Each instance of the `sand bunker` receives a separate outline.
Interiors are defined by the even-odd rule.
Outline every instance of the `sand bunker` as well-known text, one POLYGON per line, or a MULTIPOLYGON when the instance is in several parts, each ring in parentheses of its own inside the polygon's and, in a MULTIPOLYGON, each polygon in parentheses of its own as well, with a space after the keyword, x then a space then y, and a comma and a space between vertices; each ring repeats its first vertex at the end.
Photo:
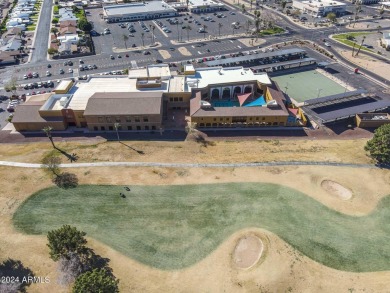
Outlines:
POLYGON ((263 251, 263 244, 261 240, 257 237, 253 235, 247 235, 239 239, 233 253, 233 260, 236 267, 243 269, 247 269, 251 267, 257 263, 261 256, 263 251))
POLYGON ((351 199, 352 195, 352 191, 338 183, 331 180, 323 180, 321 183, 321 187, 330 194, 337 197, 343 200, 347 200, 351 199))

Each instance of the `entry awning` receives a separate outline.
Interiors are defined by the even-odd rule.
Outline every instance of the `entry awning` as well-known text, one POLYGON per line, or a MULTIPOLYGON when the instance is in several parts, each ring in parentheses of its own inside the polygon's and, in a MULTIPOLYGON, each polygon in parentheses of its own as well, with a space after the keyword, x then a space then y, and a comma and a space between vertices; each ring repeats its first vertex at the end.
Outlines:
POLYGON ((241 107, 249 97, 252 94, 250 93, 245 93, 243 94, 237 94, 237 97, 239 101, 241 107))

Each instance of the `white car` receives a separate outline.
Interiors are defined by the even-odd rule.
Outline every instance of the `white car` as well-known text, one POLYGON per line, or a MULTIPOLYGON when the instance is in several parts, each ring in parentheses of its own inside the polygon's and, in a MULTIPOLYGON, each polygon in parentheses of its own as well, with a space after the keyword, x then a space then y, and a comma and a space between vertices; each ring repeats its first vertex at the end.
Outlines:
POLYGON ((23 75, 23 79, 28 79, 28 77, 25 73, 25 75, 23 75))
POLYGON ((46 71, 46 76, 51 76, 51 75, 50 71, 46 71))
POLYGON ((327 47, 331 47, 331 45, 327 42, 326 42, 323 44, 327 47))
POLYGON ((73 69, 71 68, 69 68, 68 71, 69 73, 73 73, 73 69))

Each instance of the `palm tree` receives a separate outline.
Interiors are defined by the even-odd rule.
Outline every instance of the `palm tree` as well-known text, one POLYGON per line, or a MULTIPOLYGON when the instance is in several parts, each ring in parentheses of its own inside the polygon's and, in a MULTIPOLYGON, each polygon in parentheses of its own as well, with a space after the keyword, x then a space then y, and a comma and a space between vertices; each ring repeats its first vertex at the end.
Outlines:
POLYGON ((155 41, 155 36, 154 31, 156 27, 154 26, 156 25, 152 25, 151 23, 150 28, 152 31, 152 45, 154 45, 155 41))
POLYGON ((220 33, 222 26, 223 28, 223 24, 222 23, 218 23, 218 33, 220 37, 220 33))
POLYGON ((353 26, 354 28, 358 18, 358 13, 361 12, 361 6, 360 2, 356 2, 355 11, 354 22, 353 26))
POLYGON ((363 36, 361 42, 361 43, 355 55, 355 57, 358 56, 359 53, 363 44, 366 37, 367 36, 363 36))
POLYGON ((205 25, 203 25, 203 30, 204 38, 205 38, 207 26, 205 25))
POLYGON ((123 38, 126 49, 127 49, 127 41, 129 38, 127 35, 123 34, 123 38))
POLYGON ((189 42, 189 31, 193 29, 192 28, 190 25, 186 25, 188 26, 185 26, 185 30, 187 31, 187 39, 189 42))
POLYGON ((251 20, 248 19, 246 23, 247 25, 247 33, 249 33, 249 29, 252 24, 253 24, 251 20))
POLYGON ((256 18, 255 21, 256 35, 256 41, 258 40, 258 36, 260 25, 261 22, 259 18, 256 18))
POLYGON ((186 0, 187 12, 188 10, 190 0, 186 0))
POLYGON ((51 126, 47 126, 43 128, 42 131, 45 132, 46 136, 48 137, 52 144, 53 148, 57 148, 56 147, 53 141, 52 135, 51 131, 52 133, 53 128, 51 126))
POLYGON ((141 36, 142 44, 143 48, 145 46, 144 43, 144 37, 145 35, 142 31, 141 36))
POLYGON ((117 135, 118 143, 120 141, 119 134, 118 129, 119 131, 120 125, 119 123, 114 123, 114 127, 116 131, 117 135))

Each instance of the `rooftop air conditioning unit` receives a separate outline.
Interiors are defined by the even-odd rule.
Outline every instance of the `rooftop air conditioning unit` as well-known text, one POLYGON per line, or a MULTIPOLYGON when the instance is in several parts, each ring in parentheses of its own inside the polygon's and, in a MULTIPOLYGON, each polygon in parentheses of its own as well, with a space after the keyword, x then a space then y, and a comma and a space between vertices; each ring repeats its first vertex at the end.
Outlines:
POLYGON ((210 108, 211 106, 211 104, 209 102, 205 101, 200 101, 200 106, 203 108, 210 108))

